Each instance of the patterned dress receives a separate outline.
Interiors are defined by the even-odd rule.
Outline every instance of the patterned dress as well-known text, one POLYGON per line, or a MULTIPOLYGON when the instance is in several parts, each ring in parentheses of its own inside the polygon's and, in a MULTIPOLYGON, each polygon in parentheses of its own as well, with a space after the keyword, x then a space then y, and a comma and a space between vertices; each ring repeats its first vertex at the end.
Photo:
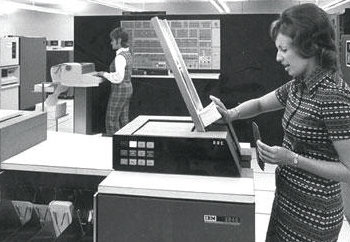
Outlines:
MULTIPOLYGON (((283 147, 293 151, 302 156, 313 159, 334 162, 341 162, 331 141, 350 139, 350 90, 347 84, 336 73, 318 68, 311 76, 305 79, 298 78, 287 83, 276 90, 276 95, 280 103, 286 107, 282 122, 284 132, 283 147)), ((293 166, 280 165, 276 170, 276 191, 266 241, 271 242, 294 241, 308 242, 337 241, 343 220, 343 208, 339 182, 321 177, 293 166)))
MULTIPOLYGON (((131 80, 132 66, 132 54, 128 51, 124 51, 118 54, 123 55, 126 60, 125 73, 124 78, 122 82, 118 84, 112 83, 111 86, 111 90, 106 113, 106 136, 112 136, 116 132, 122 127, 126 125, 129 121, 129 107, 130 101, 133 91, 131 80)), ((113 61, 110 66, 110 72, 115 72, 115 62, 113 61)))

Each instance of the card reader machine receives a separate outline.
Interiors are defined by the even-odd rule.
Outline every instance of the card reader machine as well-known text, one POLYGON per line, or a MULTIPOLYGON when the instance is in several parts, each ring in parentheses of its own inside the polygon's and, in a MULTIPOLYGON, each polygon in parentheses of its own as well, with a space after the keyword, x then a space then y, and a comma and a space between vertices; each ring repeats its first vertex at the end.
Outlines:
POLYGON ((211 128, 212 131, 202 132, 195 131, 191 117, 157 116, 139 116, 116 133, 113 138, 113 169, 121 171, 131 171, 174 174, 215 176, 232 177, 238 177, 241 173, 241 168, 240 161, 241 157, 239 144, 236 140, 233 130, 229 131, 226 125, 221 125, 211 128))
POLYGON ((151 20, 160 41, 191 117, 157 116, 139 116, 113 135, 113 168, 117 171, 113 171, 100 183, 95 199, 95 216, 97 227, 94 232, 94 238, 96 242, 113 241, 133 242, 140 241, 147 242, 162 241, 166 242, 181 241, 202 242, 255 241, 255 206, 253 173, 251 169, 241 168, 242 151, 230 124, 216 125, 217 109, 210 104, 204 108, 192 83, 166 20, 159 21, 156 16, 151 20))

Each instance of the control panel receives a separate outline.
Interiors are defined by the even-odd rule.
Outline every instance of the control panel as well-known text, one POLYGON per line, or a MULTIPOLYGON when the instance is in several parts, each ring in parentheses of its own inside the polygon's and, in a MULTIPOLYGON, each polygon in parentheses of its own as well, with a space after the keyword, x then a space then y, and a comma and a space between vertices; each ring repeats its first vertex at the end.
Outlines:
POLYGON ((225 176, 229 177, 238 176, 239 172, 234 164, 226 139, 215 139, 211 138, 205 139, 182 137, 139 136, 135 135, 131 136, 115 135, 113 138, 113 166, 114 170, 148 172, 175 174, 205 175, 214 176, 225 176))
POLYGON ((15 65, 19 65, 19 38, 17 37, 3 37, 5 38, 0 38, 0 67, 5 66, 15 65))
MULTIPOLYGON (((187 68, 191 70, 220 70, 220 19, 199 19, 197 20, 169 20, 169 26, 181 53, 187 68)), ((121 21, 121 26, 128 32, 133 50, 134 59, 133 68, 139 70, 160 70, 169 69, 166 63, 166 59, 159 40, 149 20, 129 20, 125 21, 121 21)))
POLYGON ((121 141, 120 142, 120 149, 119 156, 120 165, 141 166, 148 166, 152 167, 155 165, 154 160, 154 141, 145 141, 127 140, 123 140, 121 141))
POLYGON ((0 67, 1 75, 1 86, 3 87, 9 85, 15 84, 19 84, 20 82, 19 73, 20 75, 20 67, 18 66, 8 66, 6 67, 0 67))

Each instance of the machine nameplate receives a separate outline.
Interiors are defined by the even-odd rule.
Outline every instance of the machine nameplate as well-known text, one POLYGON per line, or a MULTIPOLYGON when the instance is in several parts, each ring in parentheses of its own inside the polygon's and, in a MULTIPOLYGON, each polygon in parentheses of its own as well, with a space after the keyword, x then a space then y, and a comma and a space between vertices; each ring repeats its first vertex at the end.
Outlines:
POLYGON ((240 217, 236 216, 226 216, 208 215, 204 215, 204 223, 209 223, 220 224, 227 225, 238 226, 241 224, 241 220, 240 217))

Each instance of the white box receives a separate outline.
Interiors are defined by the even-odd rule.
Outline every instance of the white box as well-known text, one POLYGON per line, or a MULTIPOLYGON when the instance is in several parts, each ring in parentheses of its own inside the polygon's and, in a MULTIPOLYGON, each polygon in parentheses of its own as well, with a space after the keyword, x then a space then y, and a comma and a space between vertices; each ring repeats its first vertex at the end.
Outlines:
MULTIPOLYGON (((67 113, 67 106, 66 102, 62 102, 60 101, 55 105, 51 106, 47 105, 44 103, 44 110, 45 112, 46 110, 48 119, 57 119, 62 117, 66 115, 67 113)), ((35 110, 38 111, 42 110, 42 103, 37 103, 36 106, 35 110)))

